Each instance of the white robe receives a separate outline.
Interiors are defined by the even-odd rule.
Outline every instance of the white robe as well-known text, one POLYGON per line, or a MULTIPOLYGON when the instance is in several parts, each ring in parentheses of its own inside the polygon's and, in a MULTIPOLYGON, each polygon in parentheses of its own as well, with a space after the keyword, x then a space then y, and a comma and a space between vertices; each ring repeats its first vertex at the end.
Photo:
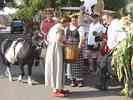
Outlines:
POLYGON ((88 44, 91 45, 95 45, 96 44, 95 39, 95 35, 93 35, 93 32, 97 32, 97 33, 101 34, 106 32, 106 28, 104 26, 98 22, 97 23, 93 24, 95 23, 91 23, 89 29, 88 40, 88 44))
POLYGON ((62 39, 64 35, 64 29, 62 25, 63 24, 57 24, 53 26, 50 30, 48 34, 48 46, 46 54, 45 69, 45 86, 52 85, 50 86, 54 89, 63 89, 64 85, 64 75, 63 60, 63 56, 62 43, 59 41, 61 37, 62 39))
POLYGON ((109 49, 112 49, 116 47, 118 43, 124 39, 125 37, 126 39, 127 34, 126 36, 126 32, 122 31, 122 26, 120 22, 120 20, 116 19, 114 19, 109 26, 108 29, 107 33, 108 37, 107 46, 108 44, 109 49))

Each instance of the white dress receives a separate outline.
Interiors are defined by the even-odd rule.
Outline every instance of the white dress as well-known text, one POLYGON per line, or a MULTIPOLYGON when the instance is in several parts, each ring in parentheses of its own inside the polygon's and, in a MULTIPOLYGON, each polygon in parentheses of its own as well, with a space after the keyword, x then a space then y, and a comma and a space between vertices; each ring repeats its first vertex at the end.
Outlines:
POLYGON ((55 25, 50 29, 50 30, 48 34, 48 46, 46 54, 45 69, 45 86, 52 85, 50 86, 54 89, 63 89, 64 85, 64 75, 63 60, 63 52, 62 43, 60 42, 60 38, 61 40, 64 36, 64 29, 61 23, 60 25, 59 23, 55 25))
POLYGON ((97 34, 101 34, 106 32, 106 28, 101 24, 98 22, 96 23, 91 23, 89 29, 88 40, 88 44, 91 45, 95 45, 96 44, 95 39, 95 35, 93 35, 93 32, 96 32, 97 34))

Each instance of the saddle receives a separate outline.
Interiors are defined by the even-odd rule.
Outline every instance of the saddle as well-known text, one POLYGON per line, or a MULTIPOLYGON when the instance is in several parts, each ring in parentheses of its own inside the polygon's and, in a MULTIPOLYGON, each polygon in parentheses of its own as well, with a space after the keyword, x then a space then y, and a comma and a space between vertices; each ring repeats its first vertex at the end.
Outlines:
POLYGON ((16 38, 18 39, 14 40, 8 50, 6 51, 5 56, 5 57, 8 61, 9 62, 13 64, 17 61, 17 55, 21 48, 23 47, 24 39, 20 38, 16 38))

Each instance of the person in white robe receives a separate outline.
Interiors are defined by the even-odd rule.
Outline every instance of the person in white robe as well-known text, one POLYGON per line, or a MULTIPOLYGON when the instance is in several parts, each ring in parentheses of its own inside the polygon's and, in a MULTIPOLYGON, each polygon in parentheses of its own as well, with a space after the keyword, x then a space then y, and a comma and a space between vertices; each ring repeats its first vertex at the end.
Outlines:
POLYGON ((111 50, 117 46, 117 44, 125 38, 126 38, 127 35, 126 34, 123 30, 122 27, 122 23, 121 25, 120 19, 116 18, 115 15, 116 12, 111 11, 113 12, 109 11, 105 11, 103 17, 106 18, 106 22, 109 26, 108 25, 107 36, 108 40, 107 41, 107 45, 109 48, 111 50))
POLYGON ((106 32, 106 28, 100 23, 100 16, 96 15, 94 15, 93 18, 93 22, 90 24, 88 38, 88 45, 87 43, 88 53, 87 52, 88 59, 89 71, 93 71, 95 72, 97 68, 97 66, 99 63, 102 56, 100 52, 100 48, 102 47, 102 40, 97 40, 97 37, 100 38, 104 35, 102 34, 106 32))
POLYGON ((82 54, 82 60, 85 66, 87 65, 88 67, 87 61, 88 63, 88 58, 87 53, 88 49, 87 51, 87 39, 88 41, 87 37, 88 39, 89 29, 90 24, 92 21, 92 17, 85 14, 85 12, 81 12, 80 16, 79 17, 79 28, 78 29, 80 37, 79 48, 81 48, 82 52, 81 50, 82 54))
POLYGON ((68 17, 64 17, 62 18, 61 18, 60 22, 56 24, 52 27, 48 33, 48 37, 47 38, 48 42, 47 53, 46 51, 45 67, 45 86, 47 86, 51 85, 51 86, 53 90, 53 91, 52 95, 55 96, 59 96, 64 97, 66 92, 67 91, 63 90, 64 86, 64 75, 63 58, 63 47, 64 31, 64 27, 68 26, 69 24, 70 18, 68 17))

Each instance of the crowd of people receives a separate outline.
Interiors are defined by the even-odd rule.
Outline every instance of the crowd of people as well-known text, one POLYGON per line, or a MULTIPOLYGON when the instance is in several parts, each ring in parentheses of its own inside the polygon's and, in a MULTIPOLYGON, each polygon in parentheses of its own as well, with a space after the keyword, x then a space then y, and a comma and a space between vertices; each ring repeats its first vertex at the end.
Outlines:
MULTIPOLYGON (((68 90, 64 90, 64 84, 65 74, 67 78, 67 80, 70 80, 70 85, 73 87, 77 86, 81 87, 84 86, 84 71, 86 71, 90 73, 96 73, 99 65, 107 60, 107 56, 106 55, 110 53, 119 43, 121 41, 126 38, 128 33, 125 26, 130 23, 128 18, 129 18, 127 13, 123 16, 118 16, 118 12, 108 10, 104 10, 100 15, 96 13, 89 15, 84 12, 85 11, 80 11, 80 15, 76 15, 74 14, 70 16, 72 17, 66 16, 64 16, 60 18, 53 19, 53 13, 49 10, 47 10, 45 14, 45 19, 41 21, 40 30, 45 42, 47 45, 46 52, 44 56, 45 57, 44 61, 45 65, 45 86, 51 85, 52 89, 53 89, 52 94, 54 96, 65 96, 70 93, 69 92, 68 90), (79 53, 78 57, 76 58, 72 61, 69 59, 65 59, 64 53, 68 53, 63 50, 67 47, 73 47, 79 50, 75 53, 79 53), (89 69, 86 70, 84 66, 85 66, 89 69)), ((108 64, 110 65, 110 61, 108 64)), ((102 88, 101 83, 100 86, 102 88)))

